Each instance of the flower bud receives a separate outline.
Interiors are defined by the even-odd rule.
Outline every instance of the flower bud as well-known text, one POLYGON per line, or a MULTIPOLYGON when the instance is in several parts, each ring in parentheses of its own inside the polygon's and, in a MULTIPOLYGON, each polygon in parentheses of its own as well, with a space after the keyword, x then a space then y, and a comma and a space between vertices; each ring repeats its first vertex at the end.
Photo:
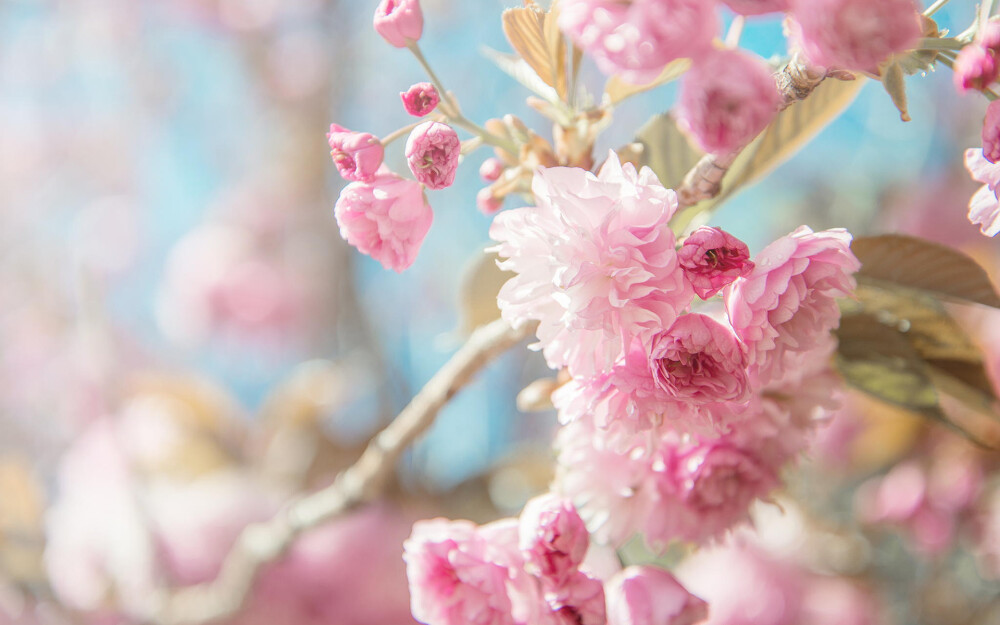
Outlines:
POLYGON ((477 194, 476 199, 477 208, 483 213, 487 215, 491 215, 499 211, 503 204, 503 199, 494 196, 490 187, 482 188, 477 194))
POLYGON ((576 570, 585 557, 589 542, 589 534, 583 521, 570 501, 551 494, 547 494, 535 498, 527 503, 520 517, 519 528, 519 547, 524 555, 526 569, 540 576, 545 581, 557 586, 562 585, 576 570))
POLYGON ((504 164, 497 157, 490 157, 483 162, 479 170, 479 173, 482 180, 486 182, 494 182, 501 176, 505 168, 504 164))
POLYGON ((344 179, 350 181, 370 182, 375 176, 383 161, 384 149, 379 139, 372 134, 355 132, 351 131, 336 124, 331 124, 330 131, 327 135, 333 161, 339 172, 344 179))
POLYGON ((977 36, 978 43, 985 48, 995 53, 1000 53, 1000 19, 995 18, 988 21, 980 30, 977 36))
POLYGON ((404 107, 408 114, 417 117, 422 117, 434 111, 440 101, 440 96, 434 85, 428 82, 421 82, 413 85, 405 92, 400 93, 404 107))
POLYGON ((335 207, 335 215, 342 237, 361 252, 379 261, 385 268, 400 272, 412 265, 432 222, 433 213, 424 196, 423 190, 418 183, 404 179, 383 168, 371 182, 354 182, 343 189, 335 207))
POLYGON ((955 61, 953 78, 956 89, 962 92, 972 90, 983 90, 997 79, 999 69, 994 53, 982 45, 973 43, 962 48, 955 61))
POLYGON ((631 566, 616 574, 605 586, 608 614, 607 625, 692 625, 705 619, 708 615, 707 604, 701 599, 689 593, 668 571, 652 566, 631 566))
POLYGON ((375 30, 390 44, 398 48, 406 47, 409 41, 415 42, 421 38, 423 26, 423 17, 421 8, 418 0, 382 0, 376 10, 373 22, 375 30))
POLYGON ((739 14, 746 15, 759 15, 774 12, 783 12, 789 10, 790 0, 722 0, 731 10, 739 14))
POLYGON ((461 151, 461 143, 454 129, 445 124, 437 122, 423 122, 412 131, 406 143, 405 154, 411 171, 418 181, 422 183, 430 189, 440 189, 448 187, 453 183, 461 151))
POLYGON ((984 122, 981 133, 983 152, 983 156, 992 163, 996 163, 1000 158, 1000 100, 991 102, 987 108, 984 122))
POLYGON ((695 230, 685 241, 678 252, 680 265, 696 293, 704 300, 713 296, 730 283, 752 271, 754 264, 749 259, 749 251, 747 245, 735 237, 718 228, 703 226, 695 230))

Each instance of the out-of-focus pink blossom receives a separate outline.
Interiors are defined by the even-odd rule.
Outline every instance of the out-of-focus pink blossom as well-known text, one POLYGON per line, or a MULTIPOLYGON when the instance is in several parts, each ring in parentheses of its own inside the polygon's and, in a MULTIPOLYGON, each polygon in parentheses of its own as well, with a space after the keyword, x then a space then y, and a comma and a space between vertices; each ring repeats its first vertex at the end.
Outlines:
POLYGON ((1000 53, 1000 20, 994 17, 982 25, 976 37, 977 41, 984 47, 996 53, 1000 53))
POLYGON ((701 0, 635 0, 631 2, 621 2, 617 0, 566 0, 560 6, 559 26, 580 47, 593 57, 602 71, 607 74, 618 74, 630 83, 648 83, 658 76, 667 63, 680 57, 696 57, 709 50, 719 25, 714 3, 701 0))
POLYGON ((983 157, 990 162, 995 163, 1000 159, 1000 101, 994 101, 988 105, 981 133, 983 149, 983 157))
POLYGON ((687 237, 678 252, 680 264, 697 295, 703 299, 708 299, 739 277, 746 275, 753 269, 754 265, 749 259, 749 251, 747 245, 732 235, 718 228, 706 226, 701 226, 687 237))
POLYGON ((503 317, 517 327, 533 319, 539 320, 538 339, 547 361, 553 368, 567 366, 573 375, 589 375, 609 370, 635 337, 647 337, 671 325, 694 297, 678 263, 674 237, 667 224, 677 207, 675 192, 664 188, 647 167, 637 172, 631 164, 622 165, 613 151, 597 176, 578 168, 556 167, 537 171, 532 187, 538 206, 507 211, 496 216, 490 232, 502 261, 501 268, 518 274, 503 286, 498 298, 503 317))
POLYGON ((746 368, 747 362, 742 347, 731 330, 707 316, 697 313, 690 313, 680 317, 667 332, 653 336, 649 350, 649 361, 654 381, 658 387, 671 397, 683 402, 703 403, 738 402, 745 400, 749 391, 746 368))
POLYGON ((503 199, 494 196, 491 189, 487 187, 482 189, 477 193, 476 200, 477 207, 479 211, 486 215, 491 215, 499 211, 503 205, 503 199))
POLYGON ((378 138, 371 134, 354 132, 335 124, 331 124, 329 133, 327 135, 333 161, 344 180, 368 182, 372 181, 383 162, 384 152, 384 147, 378 138))
POLYGON ((758 15, 773 12, 780 12, 789 11, 791 0, 722 0, 722 2, 735 12, 744 15, 758 15))
POLYGON ((431 225, 433 214, 419 183, 404 179, 384 169, 371 183, 355 182, 344 188, 336 204, 335 213, 341 234, 353 247, 379 261, 385 268, 401 272, 410 266, 415 260, 421 244, 431 225))
POLYGON ((914 462, 906 462, 896 466, 884 476, 872 483, 876 485, 874 491, 864 488, 858 491, 858 501, 862 518, 870 522, 904 522, 912 518, 924 503, 927 489, 926 477, 920 466, 914 462))
POLYGON ((540 577, 543 581, 556 586, 562 585, 574 573, 585 557, 589 542, 589 536, 585 524, 570 501, 552 494, 547 494, 532 499, 525 506, 519 519, 519 546, 524 556, 527 570, 540 577))
POLYGON ((981 232, 987 236, 993 237, 1000 233, 1000 201, 996 192, 1000 186, 1000 164, 993 163, 986 159, 982 149, 968 149, 965 154, 965 166, 975 180, 985 184, 973 196, 970 201, 968 217, 970 222, 976 225, 980 225, 981 232))
POLYGON ((608 625, 691 625, 703 621, 708 615, 708 606, 703 600, 691 594, 668 571, 652 566, 631 566, 616 574, 605 586, 608 609, 608 625))
POLYGON ((552 614, 553 625, 606 625, 606 604, 604 588, 602 582, 576 570, 561 586, 546 589, 545 600, 552 614))
POLYGON ((876 2, 869 0, 792 0, 792 13, 798 25, 799 43, 811 63, 823 67, 877 73, 879 65, 891 56, 914 48, 922 34, 917 5, 911 0, 880 0, 876 2))
POLYGON ((436 519, 414 523, 413 532, 404 544, 404 556, 410 588, 412 613, 416 619, 428 625, 515 625, 511 603, 507 588, 508 568, 489 558, 490 545, 471 522, 436 519))
POLYGON ((855 584, 841 578, 816 576, 809 581, 803 601, 803 623, 810 625, 878 625, 885 622, 882 607, 873 595, 855 584))
POLYGON ((677 117, 680 128, 690 135, 703 150, 710 153, 726 153, 746 145, 771 122, 777 113, 781 101, 770 69, 762 60, 738 49, 714 50, 698 59, 683 80, 678 98, 677 117))
POLYGON ((441 189, 450 186, 454 181, 461 152, 461 143, 455 130, 446 124, 431 121, 422 123, 411 132, 406 143, 405 153, 410 170, 419 182, 431 189, 441 189))
POLYGON ((485 160, 480 167, 479 172, 481 179, 485 182, 492 182, 497 180, 502 174, 505 168, 504 163, 495 157, 490 157, 485 160))
POLYGON ((419 0, 382 0, 376 9, 373 22, 376 32, 392 45, 398 48, 406 47, 409 42, 415 42, 421 38, 423 27, 423 16, 419 0))
POLYGON ((406 92, 400 92, 401 99, 407 113, 413 116, 422 117, 434 111, 440 102, 440 96, 437 90, 432 83, 426 82, 413 84, 406 92))
POLYGON ((1000 69, 997 64, 996 56, 992 51, 977 43, 972 43, 961 49, 954 63, 953 78, 956 88, 961 92, 972 90, 983 90, 996 80, 1000 69))
POLYGON ((747 347, 751 365, 757 365, 763 382, 777 374, 785 352, 805 352, 819 345, 827 339, 830 331, 839 325, 840 313, 836 300, 851 294, 856 284, 853 275, 860 267, 860 263, 850 250, 851 235, 844 229, 834 229, 815 233, 805 225, 792 233, 773 242, 756 257, 754 270, 744 278, 740 278, 725 290, 726 309, 737 334, 747 347))

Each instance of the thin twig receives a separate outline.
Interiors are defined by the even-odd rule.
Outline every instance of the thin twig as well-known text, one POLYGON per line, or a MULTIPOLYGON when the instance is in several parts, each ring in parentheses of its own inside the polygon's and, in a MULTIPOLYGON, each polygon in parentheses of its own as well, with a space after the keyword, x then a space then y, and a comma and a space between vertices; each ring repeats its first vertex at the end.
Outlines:
MULTIPOLYGON (((680 186, 676 189, 680 210, 693 206, 702 201, 716 197, 721 191, 722 180, 739 155, 751 142, 732 152, 724 154, 707 154, 688 172, 680 186)), ((795 56, 789 62, 776 76, 776 82, 782 97, 779 111, 785 109, 794 103, 807 97, 828 75, 824 72, 808 66, 799 56, 795 56)))
POLYGON ((178 589, 164 597, 149 620, 162 625, 191 625, 216 621, 233 615, 245 604, 261 566, 280 558, 300 534, 379 496, 388 477, 394 470, 404 450, 432 425, 440 409, 487 364, 534 332, 535 323, 515 329, 502 319, 475 330, 468 340, 434 376, 389 425, 373 438, 358 461, 340 474, 330 486, 293 502, 285 510, 266 522, 247 526, 226 558, 217 578, 212 582, 178 589))

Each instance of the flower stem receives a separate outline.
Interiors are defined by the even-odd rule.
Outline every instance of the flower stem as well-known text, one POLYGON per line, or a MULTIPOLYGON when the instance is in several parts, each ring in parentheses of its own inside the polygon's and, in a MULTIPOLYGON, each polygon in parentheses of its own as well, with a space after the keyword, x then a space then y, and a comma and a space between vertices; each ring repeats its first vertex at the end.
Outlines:
POLYGON ((403 127, 387 135, 381 139, 382 146, 387 146, 411 131, 426 120, 421 120, 403 127))
POLYGON ((932 16, 939 10, 947 4, 951 0, 936 0, 933 4, 926 9, 923 14, 928 17, 932 16))

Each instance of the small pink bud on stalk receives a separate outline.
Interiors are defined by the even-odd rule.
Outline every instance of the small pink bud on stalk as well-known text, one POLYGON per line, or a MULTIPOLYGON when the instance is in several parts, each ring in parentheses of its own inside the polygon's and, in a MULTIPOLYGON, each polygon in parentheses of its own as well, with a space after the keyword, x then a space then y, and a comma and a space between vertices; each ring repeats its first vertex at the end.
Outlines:
POLYGON ((483 213, 487 215, 491 215, 499 211, 503 204, 503 199, 495 197, 490 186, 480 190, 477 194, 476 198, 477 208, 483 213))
POLYGON ((964 47, 959 53, 954 63, 954 81, 956 89, 962 92, 973 90, 982 91, 997 79, 1000 69, 994 52, 980 44, 973 43, 964 47))
POLYGON ((413 85, 405 92, 400 93, 404 107, 408 114, 417 117, 423 117, 434 111, 440 102, 440 95, 434 85, 428 82, 421 82, 413 85))
POLYGON ((493 182, 500 178, 505 168, 502 162, 497 157, 490 157, 483 162, 479 170, 480 177, 485 182, 493 182))
POLYGON ((687 237, 678 252, 678 257, 681 267, 697 295, 706 300, 715 295, 724 287, 753 270, 754 264, 749 258, 749 251, 747 245, 735 237, 718 228, 702 226, 687 237))
POLYGON ((398 48, 406 47, 409 42, 415 42, 421 38, 423 26, 423 17, 421 8, 418 0, 382 0, 378 6, 375 13, 373 23, 376 32, 380 35, 390 44, 398 48))
POLYGON ((410 134, 406 144, 405 153, 411 171, 417 180, 430 189, 440 189, 448 187, 453 183, 461 151, 461 143, 454 129, 447 125, 439 122, 429 121, 418 125, 410 134))
POLYGON ((370 133, 353 132, 336 124, 331 124, 329 133, 327 135, 333 161, 339 172, 344 179, 350 181, 370 182, 375 176, 383 161, 384 149, 379 139, 370 133))

